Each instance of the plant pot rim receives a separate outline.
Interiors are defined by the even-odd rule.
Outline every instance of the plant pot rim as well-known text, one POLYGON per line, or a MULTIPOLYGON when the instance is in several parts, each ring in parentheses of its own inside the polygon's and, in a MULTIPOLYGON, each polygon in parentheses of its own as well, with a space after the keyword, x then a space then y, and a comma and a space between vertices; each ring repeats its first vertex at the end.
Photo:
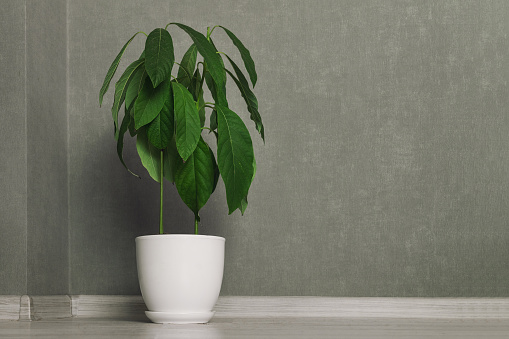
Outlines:
POLYGON ((219 236, 207 235, 185 234, 154 234, 152 235, 147 235, 139 236, 135 238, 136 241, 141 240, 157 239, 166 238, 177 238, 196 239, 212 239, 219 240, 224 242, 225 238, 219 236))

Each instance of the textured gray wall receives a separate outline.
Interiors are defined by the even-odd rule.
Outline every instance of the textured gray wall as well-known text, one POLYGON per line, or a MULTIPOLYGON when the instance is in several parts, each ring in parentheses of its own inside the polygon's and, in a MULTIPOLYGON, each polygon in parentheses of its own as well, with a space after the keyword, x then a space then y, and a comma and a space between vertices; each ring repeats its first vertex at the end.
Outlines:
POLYGON ((16 0, 2 1, 2 8, 0 12, 0 68, 2 72, 0 83, 0 115, 1 119, 0 130, 0 187, 1 191, 0 200, 0 294, 19 294, 26 293, 27 281, 26 266, 27 202, 26 194, 27 190, 26 135, 25 74, 25 8, 24 3, 16 0))
POLYGON ((58 294, 69 293, 68 199, 67 156, 67 83, 66 0, 33 0, 26 2, 27 76, 27 170, 28 179, 27 206, 28 223, 27 228, 27 294, 58 294))
MULTIPOLYGON (((223 295, 441 296, 509 296, 509 227, 509 132, 508 101, 509 3, 505 1, 213 1, 68 1, 67 21, 68 39, 68 125, 62 126, 68 134, 70 293, 103 294, 138 294, 134 256, 134 236, 157 233, 158 186, 149 179, 137 162, 133 142, 126 144, 125 159, 135 171, 145 174, 140 181, 127 173, 116 157, 111 121, 112 89, 99 109, 97 96, 106 70, 123 44, 138 30, 148 31, 174 20, 204 31, 206 27, 221 23, 237 34, 251 51, 260 77, 255 89, 266 128, 266 146, 253 134, 258 170, 250 194, 250 205, 244 217, 228 214, 221 186, 202 212, 202 233, 225 236, 227 251, 223 295)), ((179 199, 173 186, 166 186, 166 228, 171 232, 192 233, 192 215, 179 199)), ((229 86, 231 107, 245 118, 247 126, 254 129, 235 87, 229 86)), ((139 36, 131 45, 119 72, 142 51, 143 37, 139 36)), ((171 28, 179 59, 190 40, 175 28, 171 28)), ((218 29, 213 37, 220 50, 236 55, 226 36, 218 29)))

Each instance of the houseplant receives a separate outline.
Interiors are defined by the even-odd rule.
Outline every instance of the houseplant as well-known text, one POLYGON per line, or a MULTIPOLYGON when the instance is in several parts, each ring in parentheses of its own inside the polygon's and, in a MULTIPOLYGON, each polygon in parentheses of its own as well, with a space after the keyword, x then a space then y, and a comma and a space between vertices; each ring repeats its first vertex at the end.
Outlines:
POLYGON ((143 165, 154 180, 160 183, 160 213, 159 234, 136 238, 138 274, 143 297, 148 308, 147 316, 154 322, 173 323, 207 322, 213 315, 212 309, 218 297, 221 284, 224 261, 224 238, 198 235, 200 217, 199 212, 214 191, 220 176, 224 182, 229 215, 238 209, 243 214, 247 206, 247 195, 256 170, 256 166, 250 134, 241 118, 229 108, 226 93, 227 74, 236 84, 259 134, 264 140, 264 128, 258 109, 258 103, 243 72, 227 54, 217 51, 211 37, 214 30, 223 30, 239 51, 253 88, 257 80, 255 66, 248 50, 232 32, 223 26, 208 27, 206 36, 183 24, 171 23, 164 28, 156 28, 149 34, 139 32, 133 35, 122 48, 110 67, 100 91, 100 105, 127 47, 138 34, 146 35, 145 47, 140 57, 129 65, 116 83, 112 111, 117 151, 121 163, 130 172, 123 158, 124 135, 128 132, 131 137, 136 137, 136 149, 143 165), (178 235, 164 234, 163 219, 163 179, 174 183, 181 198, 194 214, 194 235, 178 235), (188 34, 192 42, 179 63, 175 62, 173 43, 168 27, 178 27, 188 34), (202 133, 213 133, 217 144, 217 157, 203 138, 202 133), (207 103, 204 98, 205 84, 213 100, 207 103), (121 123, 118 115, 123 104, 125 113, 121 123), (225 67, 223 57, 227 59, 232 70, 225 67))

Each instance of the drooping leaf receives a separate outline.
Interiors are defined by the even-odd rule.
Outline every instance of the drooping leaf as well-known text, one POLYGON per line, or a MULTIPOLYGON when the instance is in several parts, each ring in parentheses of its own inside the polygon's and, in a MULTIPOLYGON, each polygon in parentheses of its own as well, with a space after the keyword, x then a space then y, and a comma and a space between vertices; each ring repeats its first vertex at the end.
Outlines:
POLYGON ((224 87, 222 91, 217 92, 217 87, 215 84, 213 80, 208 72, 206 72, 205 75, 205 81, 215 103, 217 103, 225 107, 228 107, 228 103, 226 97, 226 91, 224 87))
POLYGON ((234 112, 227 108, 220 105, 216 105, 218 125, 218 144, 217 148, 218 156, 218 166, 225 185, 228 208, 230 214, 241 206, 242 200, 247 196, 253 175, 253 162, 254 156, 251 139, 248 131, 241 118, 234 112))
POLYGON ((171 35, 165 29, 157 28, 152 31, 147 37, 145 47, 145 55, 146 63, 145 67, 152 82, 153 88, 157 87, 160 83, 170 78, 171 72, 174 62, 174 50, 171 35))
POLYGON ((202 128, 205 123, 205 102, 203 96, 203 90, 201 86, 202 79, 200 73, 197 68, 188 87, 189 90, 192 94, 197 106, 200 119, 200 124, 202 128))
POLYGON ((114 122, 115 130, 118 125, 118 113, 121 106, 124 101, 128 86, 138 68, 143 65, 144 61, 142 60, 137 60, 129 65, 115 85, 114 102, 112 108, 112 115, 114 122))
POLYGON ((195 44, 192 44, 186 52, 183 57, 178 71, 177 77, 179 81, 184 87, 188 87, 191 81, 190 77, 192 77, 195 68, 197 57, 197 49, 195 44))
MULTIPOLYGON (((216 97, 215 102, 218 103, 223 106, 228 107, 228 103, 226 97, 226 78, 225 81, 222 85, 215 83, 209 79, 209 83, 210 81, 214 85, 214 92, 216 93, 216 97)), ((217 50, 214 43, 212 39, 210 37, 210 42, 214 49, 214 50, 219 57, 219 59, 221 66, 225 71, 225 67, 221 56, 217 50)), ((210 86, 208 82, 207 85, 210 90, 210 86)), ((209 71, 205 74, 209 75, 209 71)))
POLYGON ((163 81, 157 88, 153 88, 151 82, 147 81, 146 80, 143 88, 135 102, 134 107, 134 112, 135 128, 138 129, 154 120, 162 109, 168 96, 170 95, 170 81, 163 81))
POLYGON ((160 169, 161 159, 160 150, 151 145, 148 140, 146 128, 138 130, 136 144, 138 154, 143 165, 147 170, 152 179, 158 182, 161 180, 160 169))
POLYGON ((217 186, 217 185, 220 175, 219 169, 213 152, 211 150, 210 154, 211 156, 214 169, 214 176, 213 187, 212 192, 214 192, 217 186))
MULTIPOLYGON (((242 215, 244 215, 246 208, 247 210, 248 203, 247 196, 242 199, 241 206, 239 207, 239 211, 240 209, 242 215)), ((254 157, 253 158, 253 169, 254 169, 252 181, 253 181, 256 174, 256 161, 254 157)))
POLYGON ((160 112, 157 116, 148 126, 147 131, 149 142, 155 147, 159 149, 165 149, 168 145, 173 136, 174 132, 174 120, 173 97, 171 90, 171 86, 169 86, 170 92, 165 101, 163 107, 160 112))
POLYGON ((215 110, 213 110, 209 118, 210 120, 210 129, 213 131, 217 129, 217 111, 215 110))
POLYGON ((247 108, 250 113, 251 120, 255 122, 255 126, 257 130, 260 134, 264 141, 264 128, 261 117, 258 111, 258 103, 256 97, 249 87, 246 79, 242 72, 234 62, 227 56, 228 59, 233 67, 238 79, 229 71, 227 69, 226 71, 232 78, 236 84, 240 91, 242 96, 247 104, 247 108))
POLYGON ((127 109, 125 110, 125 114, 130 116, 130 122, 128 126, 129 132, 131 137, 134 137, 137 133, 137 132, 134 126, 135 126, 134 117, 134 105, 131 105, 131 106, 130 110, 127 109))
MULTIPOLYGON (((153 146, 151 144, 148 140, 146 127, 144 127, 138 131, 136 143, 137 151, 143 166, 146 168, 151 178, 160 183, 160 165, 161 151, 153 146)), ((163 151, 163 176, 171 182, 175 182, 173 178, 175 169, 175 157, 172 155, 176 153, 172 151, 172 142, 170 142, 168 148, 163 151)), ((173 141, 173 148, 175 147, 173 141)))
POLYGON ((214 166, 211 155, 212 151, 201 137, 192 155, 184 162, 182 161, 177 164, 175 175, 175 184, 179 194, 184 202, 193 212, 199 221, 199 210, 205 205, 213 191, 214 179, 214 166))
POLYGON ((205 63, 207 64, 207 68, 211 75, 215 83, 220 87, 224 86, 226 79, 226 75, 224 69, 222 65, 221 57, 216 52, 216 50, 213 46, 207 39, 204 35, 185 25, 178 23, 171 23, 176 25, 187 33, 191 38, 196 46, 198 51, 204 58, 205 63))
POLYGON ((130 114, 127 113, 124 117, 121 124, 120 128, 118 129, 118 133, 116 134, 117 144, 117 153, 120 160, 123 165, 129 172, 137 177, 139 177, 139 176, 132 172, 127 166, 123 158, 124 135, 128 128, 130 123, 130 114))
POLYGON ((164 151, 164 162, 165 160, 164 169, 164 178, 173 183, 175 182, 174 176, 176 171, 177 165, 179 162, 183 162, 177 150, 176 145, 175 137, 174 134, 167 147, 164 151))
POLYGON ((244 215, 245 211, 246 210, 248 205, 247 196, 243 198, 241 202, 241 205, 239 209, 240 210, 242 215, 244 215))
POLYGON ((175 124, 176 144, 179 154, 185 162, 192 153, 193 153, 201 134, 200 120, 198 110, 191 94, 185 87, 178 83, 172 82, 173 93, 174 97, 174 108, 175 124))
POLYGON ((223 26, 219 26, 225 31, 239 51, 244 62, 245 67, 250 77, 251 82, 254 89, 257 80, 257 76, 254 62, 251 56, 249 51, 237 37, 229 30, 223 26))
POLYGON ((139 93, 143 88, 147 75, 146 71, 144 67, 139 67, 133 77, 128 86, 127 91, 125 97, 125 104, 126 108, 130 109, 132 104, 133 104, 139 93))
POLYGON ((134 34, 124 45, 116 57, 108 70, 99 94, 99 99, 100 107, 102 104, 104 94, 108 91, 109 85, 118 67, 120 61, 127 47, 136 36, 136 35, 140 33, 139 31, 138 33, 134 34))

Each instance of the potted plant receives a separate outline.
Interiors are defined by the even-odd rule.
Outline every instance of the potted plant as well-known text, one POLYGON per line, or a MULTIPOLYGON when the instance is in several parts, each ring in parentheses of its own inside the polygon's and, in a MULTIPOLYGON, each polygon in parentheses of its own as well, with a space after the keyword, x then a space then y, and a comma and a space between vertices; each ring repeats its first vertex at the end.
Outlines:
POLYGON ((258 103, 243 72, 229 56, 217 50, 210 35, 216 30, 221 29, 238 49, 253 88, 257 80, 255 66, 248 50, 232 32, 223 26, 208 27, 206 36, 188 26, 178 23, 170 23, 164 28, 156 28, 149 34, 139 32, 133 35, 122 48, 107 72, 99 97, 100 105, 127 47, 138 34, 146 35, 145 47, 140 57, 129 65, 116 83, 112 111, 118 157, 126 169, 136 176, 126 165, 122 156, 125 134, 135 137, 138 155, 152 179, 160 183, 160 215, 159 234, 136 237, 137 266, 141 292, 148 309, 146 314, 152 321, 160 323, 207 323, 213 315, 212 309, 218 298, 222 281, 224 261, 224 237, 198 235, 200 218, 199 212, 214 191, 220 176, 224 182, 229 215, 238 209, 243 215, 247 205, 248 192, 256 171, 256 166, 251 138, 248 130, 240 117, 229 108, 226 93, 227 74, 234 81, 244 99, 257 131, 264 140, 264 128, 258 109, 258 103), (165 234, 163 226, 163 179, 173 182, 181 198, 194 214, 194 234, 165 234), (188 34, 192 42, 179 63, 175 62, 172 38, 168 30, 169 26, 176 26, 188 34), (203 137, 204 133, 212 133, 217 145, 217 158, 203 137), (212 102, 204 101, 205 84, 211 94, 212 102), (120 122, 119 114, 123 104, 125 114, 120 122), (231 70, 224 66, 223 56, 228 60, 231 70))

